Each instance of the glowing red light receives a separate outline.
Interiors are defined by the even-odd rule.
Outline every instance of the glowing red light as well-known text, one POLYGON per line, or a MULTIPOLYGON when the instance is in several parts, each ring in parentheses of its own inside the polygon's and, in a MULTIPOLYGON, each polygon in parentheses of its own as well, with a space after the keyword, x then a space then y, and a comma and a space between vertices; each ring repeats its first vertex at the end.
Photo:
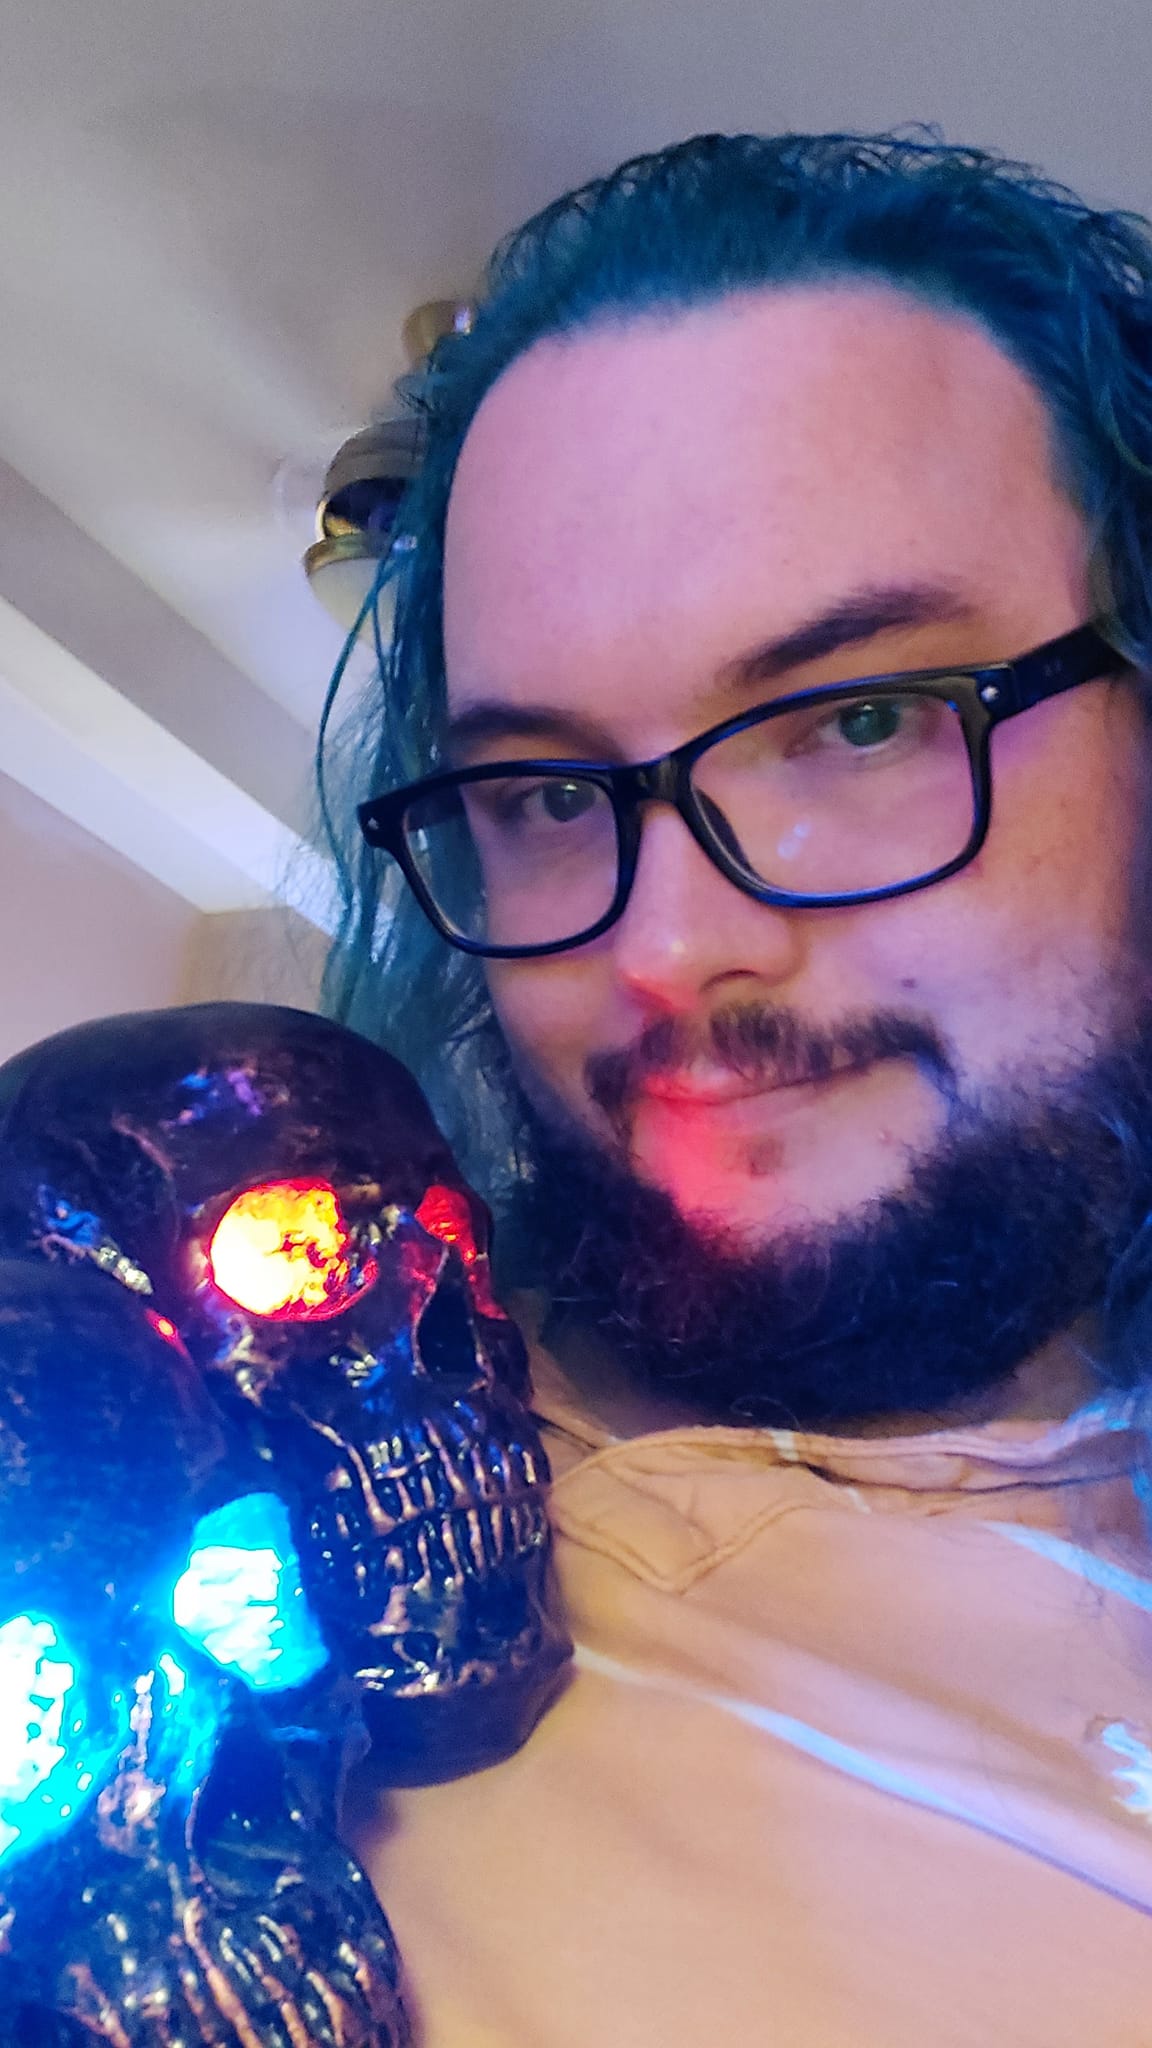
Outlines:
POLYGON ((471 1207, 467 1197, 459 1190, 434 1183, 427 1191, 415 1213, 416 1219, 428 1232, 446 1244, 456 1247, 462 1256, 471 1281, 474 1301, 481 1313, 502 1319, 504 1315, 492 1294, 487 1253, 476 1244, 471 1207))
POLYGON ((167 1342, 183 1350, 183 1344, 175 1325, 169 1318, 153 1310, 148 1310, 145 1315, 156 1332, 167 1342))
POLYGON ((212 1277, 218 1289, 239 1306, 268 1320, 317 1321, 340 1315, 377 1277, 377 1265, 359 1255, 335 1190, 327 1182, 283 1181, 251 1188, 233 1201, 215 1229, 208 1254, 212 1277))
POLYGON ((479 1255, 473 1229, 470 1203, 461 1191, 434 1184, 428 1189, 415 1213, 416 1219, 424 1229, 441 1241, 457 1248, 468 1266, 473 1264, 479 1255))

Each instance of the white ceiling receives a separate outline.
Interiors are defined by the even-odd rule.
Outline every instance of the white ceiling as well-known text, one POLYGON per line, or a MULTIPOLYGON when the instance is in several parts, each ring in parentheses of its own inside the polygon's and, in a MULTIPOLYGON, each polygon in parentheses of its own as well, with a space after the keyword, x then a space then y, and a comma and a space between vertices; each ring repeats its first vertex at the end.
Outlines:
MULTIPOLYGON (((306 589, 296 558, 309 538, 309 495, 336 443, 379 407, 400 364, 399 325, 418 301, 467 291, 494 237, 560 188, 629 154, 701 128, 870 127, 917 119, 938 121, 949 134, 1029 156, 1099 199, 1152 209, 1151 0, 517 0, 39 0, 0 0, 0 597, 40 631, 16 656, 0 637, 2 678, 28 703, 43 688, 35 644, 58 643, 94 679, 122 695, 137 719, 175 738, 192 779, 199 761, 274 821, 301 826, 311 728, 339 639, 306 589)), ((204 820, 205 787, 185 789, 172 754, 173 802, 204 820)), ((9 746, 0 691, 0 767, 9 746)), ((113 838, 123 791, 102 826, 113 838)), ((49 742, 38 774, 51 786, 49 742)))

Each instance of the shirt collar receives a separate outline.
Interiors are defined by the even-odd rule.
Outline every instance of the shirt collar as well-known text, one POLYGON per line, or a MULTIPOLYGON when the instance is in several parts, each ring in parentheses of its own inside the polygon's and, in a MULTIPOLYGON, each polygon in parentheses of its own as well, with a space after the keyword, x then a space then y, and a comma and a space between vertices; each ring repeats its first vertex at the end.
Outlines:
POLYGON ((767 1427, 699 1426, 678 1427, 628 1439, 616 1438, 580 1405, 579 1394, 549 1352, 533 1344, 532 1367, 535 1412, 546 1427, 557 1472, 564 1474, 591 1458, 608 1465, 646 1463, 659 1452, 674 1453, 675 1464, 697 1461, 703 1470, 719 1462, 730 1468, 735 1456, 749 1466, 799 1467, 852 1486, 918 1492, 984 1492, 1019 1486, 1055 1486, 1131 1473, 1147 1448, 1145 1431, 1136 1418, 1137 1395, 1112 1393, 1095 1400, 1062 1422, 1000 1421, 911 1435, 854 1437, 767 1427))

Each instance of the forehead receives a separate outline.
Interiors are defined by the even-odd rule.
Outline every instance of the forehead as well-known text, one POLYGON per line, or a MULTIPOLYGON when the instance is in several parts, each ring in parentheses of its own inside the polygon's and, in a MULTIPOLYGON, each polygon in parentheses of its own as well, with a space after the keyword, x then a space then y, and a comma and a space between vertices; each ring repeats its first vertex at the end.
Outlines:
POLYGON ((687 312, 638 317, 537 344, 507 371, 482 404, 463 448, 448 514, 444 620, 451 697, 458 704, 474 695, 580 700, 626 668, 640 688, 655 663, 669 682, 718 667, 767 636, 786 633, 858 589, 944 581, 981 610, 1008 618, 1021 601, 1067 607, 1069 579, 1082 573, 1083 526, 1056 479, 1047 410, 1028 379, 977 322, 885 288, 850 285, 758 293, 687 312))

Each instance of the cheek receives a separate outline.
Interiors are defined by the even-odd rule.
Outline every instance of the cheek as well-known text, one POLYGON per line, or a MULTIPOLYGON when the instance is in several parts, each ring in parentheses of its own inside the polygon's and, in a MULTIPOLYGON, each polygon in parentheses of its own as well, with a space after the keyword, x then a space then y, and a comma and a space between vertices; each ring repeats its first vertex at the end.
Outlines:
POLYGON ((1112 968, 1131 952, 1137 883, 1147 861, 1148 731, 1141 704, 1129 687, 1098 685, 1035 711, 999 735, 993 761, 995 813, 985 858, 992 893, 1002 900, 1022 946, 1038 969, 1049 958, 1083 973, 1112 968))
POLYGON ((975 1077, 1017 1060, 1075 1061, 1114 1023, 1137 971, 1133 923, 1137 878, 1147 864, 1146 731, 1142 714, 1128 691, 1102 698, 1095 688, 1035 712, 995 736, 993 756, 993 825, 980 858, 951 881, 892 905, 893 917, 874 928, 870 979, 890 985, 894 999, 926 1010, 953 1042, 963 1070, 975 1077))
POLYGON ((537 962, 488 962, 488 988, 498 1020, 521 1075, 536 1076, 572 1107, 583 1101, 582 1073, 586 1056, 598 1046, 611 980, 607 948, 588 947, 575 954, 537 962))

